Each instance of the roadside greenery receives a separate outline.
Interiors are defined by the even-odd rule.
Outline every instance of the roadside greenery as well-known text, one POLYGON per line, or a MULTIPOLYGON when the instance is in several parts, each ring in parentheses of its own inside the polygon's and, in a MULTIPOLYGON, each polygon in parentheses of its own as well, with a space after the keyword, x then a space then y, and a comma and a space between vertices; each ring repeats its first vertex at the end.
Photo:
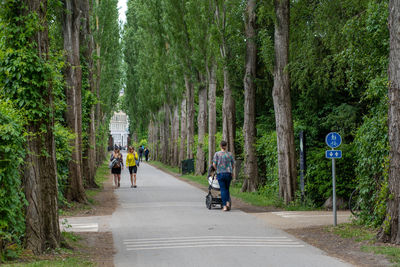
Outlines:
MULTIPOLYGON (((319 207, 332 195, 331 162, 325 158, 326 145, 324 141, 327 133, 335 131, 341 134, 343 142, 339 149, 343 151, 343 158, 337 161, 337 196, 347 202, 353 190, 359 190, 362 210, 358 219, 364 224, 376 226, 382 224, 386 211, 388 162, 387 111, 388 107, 387 92, 387 74, 389 47, 388 14, 388 1, 362 0, 315 1, 301 0, 290 3, 290 60, 291 94, 296 148, 299 150, 298 134, 304 130, 306 138, 306 153, 307 167, 305 181, 306 206, 319 207)), ((199 115, 198 94, 203 82, 195 77, 204 71, 205 66, 211 67, 212 60, 216 60, 217 71, 216 75, 217 83, 216 101, 217 145, 222 138, 223 104, 225 83, 224 66, 227 67, 232 94, 235 101, 235 157, 239 160, 245 159, 243 131, 244 112, 243 83, 246 41, 244 27, 245 1, 206 1, 199 4, 195 1, 128 0, 127 22, 124 28, 124 57, 128 64, 125 69, 127 80, 126 94, 123 107, 132 119, 131 131, 137 135, 137 140, 146 139, 152 147, 152 156, 163 162, 161 155, 167 139, 170 147, 175 137, 164 137, 168 131, 173 131, 173 125, 164 128, 169 123, 164 108, 165 103, 170 106, 171 116, 174 108, 185 95, 184 75, 192 75, 195 88, 195 118, 199 115), (224 28, 219 24, 215 6, 223 13, 227 22, 224 28), (220 54, 223 40, 227 51, 226 57, 220 54), (150 120, 159 129, 148 130, 150 120), (137 105, 130 105, 133 99, 137 105), (177 12, 183 16, 175 16, 177 12)), ((257 2, 257 35, 256 114, 257 137, 255 144, 260 184, 256 194, 271 196, 278 195, 279 189, 275 117, 272 96, 274 60, 274 29, 276 21, 273 1, 263 0, 257 2)), ((202 147, 208 163, 208 137, 206 133, 202 147)), ((196 158, 198 139, 195 131, 194 142, 191 151, 196 158)), ((244 177, 243 169, 238 176, 238 186, 244 177)), ((178 144, 184 144, 179 136, 178 144)))
POLYGON ((327 230, 332 232, 337 235, 343 238, 349 238, 357 242, 362 242, 365 244, 361 246, 361 250, 365 252, 371 252, 377 254, 385 255, 395 266, 400 266, 400 247, 395 245, 376 243, 377 228, 372 228, 357 224, 347 223, 345 224, 341 224, 336 227, 328 227, 327 230))
POLYGON ((10 244, 15 243, 20 244, 25 228, 24 216, 23 212, 25 203, 25 197, 21 185, 20 172, 20 168, 24 163, 25 151, 24 120, 23 113, 16 110, 10 102, 4 100, 0 96, 0 262, 9 256, 7 248, 10 244), (4 254, 1 253, 4 250, 4 254))

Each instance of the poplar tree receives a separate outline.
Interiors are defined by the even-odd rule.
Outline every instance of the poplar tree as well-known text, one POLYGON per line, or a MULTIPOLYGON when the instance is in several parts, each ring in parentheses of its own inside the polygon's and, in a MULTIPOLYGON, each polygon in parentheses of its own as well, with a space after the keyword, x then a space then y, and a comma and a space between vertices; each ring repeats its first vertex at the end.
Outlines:
POLYGON ((0 64, 0 76, 2 83, 1 95, 13 100, 19 109, 23 109, 27 120, 26 130, 28 134, 26 147, 28 151, 23 172, 23 183, 27 204, 25 212, 26 228, 25 237, 26 247, 38 255, 49 249, 54 249, 60 247, 60 236, 58 212, 58 197, 54 133, 54 104, 53 85, 55 74, 54 66, 50 60, 47 12, 47 0, 16 1, 12 0, 0 3, 0 13, 4 42, 6 49, 0 64), (30 64, 21 64, 21 59, 30 64))

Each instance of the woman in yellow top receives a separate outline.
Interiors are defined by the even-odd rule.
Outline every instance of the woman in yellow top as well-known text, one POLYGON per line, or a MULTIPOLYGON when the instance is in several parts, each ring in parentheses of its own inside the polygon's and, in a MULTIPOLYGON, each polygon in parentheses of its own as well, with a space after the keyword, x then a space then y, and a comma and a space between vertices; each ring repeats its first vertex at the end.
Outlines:
POLYGON ((136 160, 138 160, 138 154, 135 152, 133 147, 131 146, 129 146, 128 153, 126 159, 126 165, 129 169, 130 176, 131 182, 131 188, 136 188, 136 175, 137 171, 136 160))

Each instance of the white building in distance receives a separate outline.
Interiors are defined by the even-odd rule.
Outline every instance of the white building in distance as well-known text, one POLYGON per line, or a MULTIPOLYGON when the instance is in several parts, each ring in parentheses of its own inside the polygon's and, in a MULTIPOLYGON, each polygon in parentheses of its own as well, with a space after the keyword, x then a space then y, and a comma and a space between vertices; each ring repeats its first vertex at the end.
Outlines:
POLYGON ((114 147, 116 145, 120 146, 125 147, 128 145, 129 125, 128 117, 124 112, 120 111, 119 112, 115 112, 111 119, 110 124, 110 132, 113 138, 114 143, 114 147))

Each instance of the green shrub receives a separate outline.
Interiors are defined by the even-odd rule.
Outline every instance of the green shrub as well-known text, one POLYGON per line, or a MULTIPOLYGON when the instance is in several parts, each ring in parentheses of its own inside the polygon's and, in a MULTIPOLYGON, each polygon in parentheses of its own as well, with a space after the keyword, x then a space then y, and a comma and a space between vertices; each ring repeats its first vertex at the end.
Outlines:
MULTIPOLYGON (((320 148, 309 148, 307 152, 307 169, 305 179, 305 193, 317 206, 321 206, 327 198, 328 199, 332 194, 332 161, 325 158, 325 151, 329 148, 325 147, 320 148)), ((335 161, 336 171, 336 193, 338 197, 348 200, 352 191, 353 191, 356 185, 355 180, 354 167, 355 169, 355 156, 353 144, 343 144, 339 148, 342 152, 342 158, 335 161)))
POLYGON ((386 210, 388 169, 389 153, 388 131, 387 124, 387 77, 373 80, 365 94, 365 101, 370 101, 377 104, 371 107, 370 115, 364 116, 364 122, 358 130, 354 141, 356 150, 358 163, 356 169, 358 187, 360 191, 361 205, 361 210, 360 219, 365 223, 377 226, 383 222, 386 210))
POLYGON ((279 185, 278 169, 277 150, 277 137, 275 131, 271 131, 260 136, 256 143, 256 147, 258 158, 259 174, 263 182, 263 186, 259 189, 264 192, 273 192, 278 193, 279 185))
POLYGON ((68 167, 68 163, 72 158, 72 148, 70 145, 70 141, 74 139, 74 134, 70 132, 67 128, 63 127, 60 123, 56 123, 54 128, 54 132, 56 148, 57 172, 58 189, 59 201, 60 206, 69 205, 67 201, 64 196, 66 187, 67 185, 67 181, 69 173, 68 167))
POLYGON ((25 229, 25 224, 23 211, 25 199, 21 185, 21 167, 24 162, 26 152, 25 147, 24 129, 23 128, 24 120, 20 112, 16 111, 10 102, 7 102, 0 98, 0 255, 3 259, 3 253, 6 246, 10 243, 18 242, 24 233, 25 229))

